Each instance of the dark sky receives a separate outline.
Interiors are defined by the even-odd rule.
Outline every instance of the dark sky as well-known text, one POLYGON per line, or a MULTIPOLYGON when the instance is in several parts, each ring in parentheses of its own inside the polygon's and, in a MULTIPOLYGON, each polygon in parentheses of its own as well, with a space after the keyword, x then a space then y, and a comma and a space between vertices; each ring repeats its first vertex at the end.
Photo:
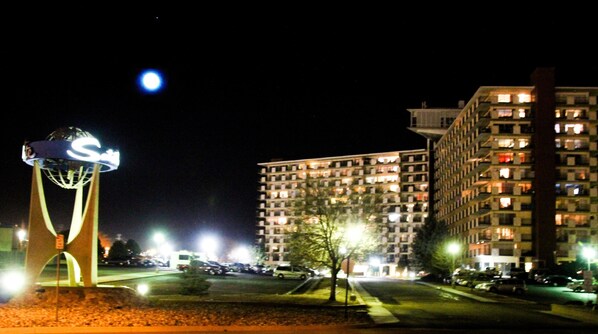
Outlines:
MULTIPOLYGON (((424 100, 429 107, 456 107, 458 100, 468 100, 480 86, 530 85, 530 75, 536 66, 554 66, 560 86, 598 86, 598 65, 591 51, 596 45, 595 30, 588 21, 535 14, 498 19, 451 16, 436 20, 418 13, 396 12, 380 8, 343 15, 333 12, 292 16, 280 15, 243 15, 220 12, 161 11, 112 14, 78 8, 58 14, 20 12, 6 14, 0 26, 1 126, 0 223, 4 226, 27 223, 32 168, 21 161, 20 152, 24 140, 44 140, 54 129, 73 125, 91 133, 105 146, 120 149, 122 166, 116 171, 101 174, 99 230, 114 239, 118 233, 125 239, 135 239, 144 247, 150 247, 152 234, 160 229, 180 248, 195 249, 200 235, 213 232, 226 241, 250 243, 254 241, 258 190, 258 164, 278 157, 286 160, 423 148, 425 140, 408 132, 408 108, 419 108, 424 100), (146 68, 156 68, 164 72, 166 84, 161 94, 143 94, 136 85, 137 75, 146 68)), ((57 226, 69 226, 74 194, 47 182, 51 221, 57 226)))

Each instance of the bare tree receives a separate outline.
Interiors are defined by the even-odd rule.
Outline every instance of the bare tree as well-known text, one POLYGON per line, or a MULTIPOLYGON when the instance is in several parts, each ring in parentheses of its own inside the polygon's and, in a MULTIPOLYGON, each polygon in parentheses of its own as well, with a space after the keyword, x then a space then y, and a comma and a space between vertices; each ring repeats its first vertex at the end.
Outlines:
POLYGON ((331 273, 331 288, 329 301, 336 301, 336 282, 343 260, 349 257, 356 260, 362 259, 367 252, 375 250, 378 243, 378 225, 375 220, 379 215, 377 211, 380 196, 375 193, 365 193, 365 188, 361 186, 348 187, 329 186, 321 182, 308 180, 301 190, 297 199, 293 202, 295 222, 290 237, 289 247, 290 262, 328 268, 331 273))

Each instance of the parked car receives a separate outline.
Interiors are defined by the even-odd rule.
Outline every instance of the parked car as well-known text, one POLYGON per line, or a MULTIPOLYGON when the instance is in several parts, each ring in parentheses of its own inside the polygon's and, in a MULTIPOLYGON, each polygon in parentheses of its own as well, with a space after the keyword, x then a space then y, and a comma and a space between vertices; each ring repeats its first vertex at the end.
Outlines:
MULTIPOLYGON (((585 291, 584 279, 573 279, 571 282, 567 283, 566 287, 574 291, 574 292, 578 292, 585 291)), ((597 293, 598 291, 598 281, 594 279, 592 285, 592 292, 597 293)))
POLYGON ((490 292, 497 293, 504 293, 523 294, 527 292, 527 286, 525 280, 514 278, 501 278, 491 280, 493 281, 481 283, 475 286, 475 289, 478 289, 490 292))
POLYGON ((496 276, 495 275, 484 272, 474 272, 470 274, 465 278, 463 279, 457 284, 463 285, 469 287, 474 287, 479 284, 492 281, 492 280, 496 278, 496 276))
POLYGON ((209 260, 208 263, 219 268, 219 270, 218 274, 225 274, 229 271, 229 267, 218 262, 213 260, 209 260))
POLYGON ((565 286, 574 280, 571 277, 563 275, 547 275, 549 276, 545 276, 542 280, 541 283, 545 285, 556 286, 565 286))
POLYGON ((273 276, 282 279, 288 278, 291 279, 300 279, 304 280, 312 275, 309 272, 302 268, 296 266, 286 265, 278 265, 273 272, 273 276))
POLYGON ((104 264, 114 266, 130 266, 131 262, 130 259, 120 258, 116 259, 105 259, 101 262, 104 264))
POLYGON ((199 273, 205 273, 210 275, 223 274, 222 269, 219 267, 203 261, 199 260, 191 260, 189 264, 181 264, 177 265, 177 269, 184 272, 195 271, 199 273))
POLYGON ((314 277, 318 275, 319 275, 318 271, 315 269, 310 268, 301 266, 297 266, 298 268, 303 270, 307 272, 308 272, 310 277, 314 277))
POLYGON ((529 273, 524 270, 526 269, 522 268, 515 268, 515 267, 510 269, 509 276, 512 278, 517 278, 524 279, 524 280, 529 278, 529 273))

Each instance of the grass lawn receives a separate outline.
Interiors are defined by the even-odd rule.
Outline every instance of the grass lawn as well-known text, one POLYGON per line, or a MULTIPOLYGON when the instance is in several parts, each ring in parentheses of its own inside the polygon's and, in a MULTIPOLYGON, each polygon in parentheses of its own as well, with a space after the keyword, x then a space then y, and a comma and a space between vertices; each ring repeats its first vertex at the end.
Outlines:
MULTIPOLYGON (((337 281, 336 294, 336 301, 329 301, 331 282, 330 278, 326 277, 318 279, 317 283, 308 290, 302 293, 272 294, 246 293, 240 291, 238 295, 233 292, 222 295, 211 295, 208 290, 204 293, 188 295, 182 293, 182 286, 184 279, 182 273, 175 273, 171 274, 154 276, 117 282, 116 286, 126 286, 136 289, 139 284, 146 284, 151 287, 149 291, 148 298, 155 301, 160 300, 196 301, 207 300, 230 301, 260 302, 277 303, 303 304, 318 305, 345 305, 345 279, 340 277, 337 281)), ((349 297, 348 304, 354 306, 360 304, 358 300, 351 301, 349 297)), ((206 276, 207 279, 213 276, 206 276)))

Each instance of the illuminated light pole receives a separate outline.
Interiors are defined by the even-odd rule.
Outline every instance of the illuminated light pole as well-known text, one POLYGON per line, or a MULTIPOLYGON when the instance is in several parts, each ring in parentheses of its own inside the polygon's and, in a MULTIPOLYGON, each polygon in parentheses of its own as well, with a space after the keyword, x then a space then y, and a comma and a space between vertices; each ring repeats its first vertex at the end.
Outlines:
POLYGON ((165 240, 165 235, 160 232, 156 232, 158 233, 155 233, 153 238, 157 245, 160 246, 165 240))
MULTIPOLYGON (((165 237, 163 233, 159 232, 158 232, 154 234, 153 239, 157 246, 156 247, 156 252, 155 256, 161 256, 160 252, 159 254, 161 248, 165 241, 165 237)), ((159 264, 156 264, 156 267, 155 270, 157 274, 159 271, 159 264)), ((160 261, 162 261, 162 258, 160 258, 160 261)))
POLYGON ((22 251, 23 249, 23 244, 26 239, 26 232, 24 229, 20 229, 17 231, 17 235, 19 242, 19 251, 22 251))
POLYGON ((451 286, 453 287, 455 286, 455 282, 453 274, 454 274, 455 268, 456 255, 460 250, 460 248, 458 244, 453 242, 448 245, 447 248, 448 253, 451 254, 452 258, 451 271, 451 286))
POLYGON ((217 260, 216 252, 219 246, 219 242, 217 238, 213 236, 205 236, 201 239, 200 244, 200 249, 204 254, 206 258, 206 260, 217 260))
MULTIPOLYGON (((582 249, 582 253, 585 258, 586 256, 588 266, 587 271, 588 272, 584 272, 584 288, 585 292, 589 295, 592 291, 592 285, 593 279, 591 269, 591 261, 595 258, 596 252, 594 248, 586 246, 582 249)), ((596 300, 598 304, 598 297, 597 295, 596 300)), ((592 309, 594 310, 596 305, 594 305, 592 309)), ((588 304, 592 302, 589 299, 588 304)))
POLYGON ((345 235, 349 248, 347 248, 345 252, 347 255, 347 270, 346 274, 345 295, 345 319, 348 319, 348 301, 349 281, 349 277, 351 269, 350 266, 350 261, 351 253, 355 250, 354 248, 358 243, 364 231, 362 226, 356 225, 348 228, 345 235), (351 249, 350 247, 354 247, 351 249))
POLYGON ((596 254, 595 250, 593 248, 589 247, 584 247, 582 252, 584 257, 587 259, 588 271, 589 273, 591 270, 591 262, 595 256, 596 254))

